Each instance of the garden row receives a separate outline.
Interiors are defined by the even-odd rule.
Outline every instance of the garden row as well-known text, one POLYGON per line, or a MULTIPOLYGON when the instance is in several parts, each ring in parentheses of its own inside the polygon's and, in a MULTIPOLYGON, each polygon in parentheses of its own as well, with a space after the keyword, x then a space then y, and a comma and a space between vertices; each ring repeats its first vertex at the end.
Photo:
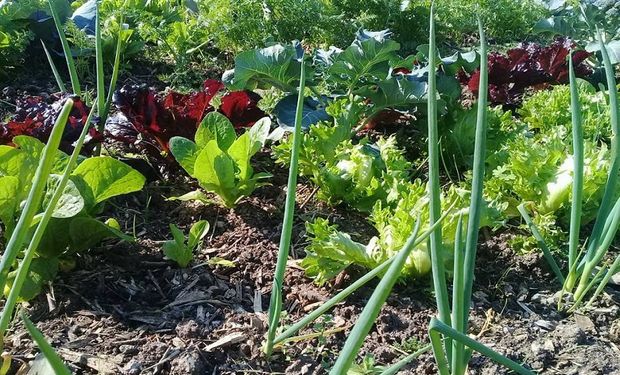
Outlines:
MULTIPOLYGON (((300 43, 276 44, 239 53, 220 81, 206 80, 202 90, 184 94, 176 92, 160 94, 142 86, 126 85, 116 90, 122 55, 129 44, 116 29, 111 52, 107 52, 102 6, 93 26, 96 88, 92 95, 82 88, 78 70, 56 8, 51 8, 71 80, 71 96, 51 54, 48 58, 61 93, 45 97, 21 97, 14 115, 0 126, 0 214, 6 246, 0 266, 0 284, 6 285, 7 298, 0 321, 3 333, 12 319, 15 302, 33 298, 77 252, 85 251, 108 237, 131 241, 114 220, 97 221, 107 199, 141 190, 146 180, 142 174, 117 159, 140 155, 154 178, 165 178, 179 166, 202 188, 172 199, 233 207, 269 180, 270 174, 253 172, 252 156, 269 145, 277 163, 291 167, 278 266, 275 272, 266 349, 269 356, 275 342, 283 341, 368 280, 384 274, 332 371, 339 375, 349 367, 396 280, 413 280, 432 273, 439 313, 431 324, 431 339, 441 372, 464 373, 470 354, 465 345, 525 374, 530 372, 466 337, 478 229, 523 223, 534 232, 535 241, 526 234, 513 243, 516 250, 542 249, 564 292, 573 295, 573 300, 558 299, 574 311, 589 297, 594 301, 620 265, 620 258, 607 255, 620 221, 618 179, 618 106, 614 64, 619 63, 618 42, 606 39, 617 32, 595 33, 591 26, 606 13, 593 13, 573 22, 574 39, 559 38, 547 45, 524 43, 503 53, 488 52, 481 28, 481 49, 439 56, 431 17, 430 43, 417 45, 413 54, 401 56, 401 46, 389 31, 358 31, 352 44, 343 49, 303 48, 300 43), (282 300, 281 289, 290 240, 297 172, 314 182, 319 198, 333 205, 342 204, 368 214, 379 235, 361 244, 323 218, 306 224, 311 241, 301 267, 318 283, 325 283, 354 264, 370 272, 299 323, 276 336, 282 300), (453 270, 453 308, 449 308, 445 270, 453 270), (408 143, 403 135, 412 130, 425 134, 408 143), (104 66, 113 66, 109 85, 105 86, 104 66), (584 26, 599 43, 578 46, 588 38, 584 26), (582 227, 591 234, 585 242, 579 240, 582 227)), ((187 238, 176 226, 171 226, 173 240, 164 244, 165 255, 185 267, 210 226, 202 220, 192 227, 187 238)), ((545 30, 549 33, 574 8, 562 8, 545 30)))

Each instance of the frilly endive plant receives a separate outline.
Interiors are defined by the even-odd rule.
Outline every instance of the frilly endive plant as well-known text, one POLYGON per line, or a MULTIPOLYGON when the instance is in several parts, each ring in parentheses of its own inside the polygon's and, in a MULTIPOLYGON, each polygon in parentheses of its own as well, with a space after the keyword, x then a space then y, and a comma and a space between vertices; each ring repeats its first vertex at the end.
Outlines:
POLYGON ((572 59, 569 59, 570 68, 569 75, 570 80, 573 148, 573 174, 570 227, 568 249, 568 273, 564 276, 539 231, 533 222, 524 203, 519 206, 519 210, 535 237, 556 277, 563 285, 558 302, 558 308, 561 309, 565 301, 565 293, 570 295, 569 313, 581 307, 586 296, 597 285, 587 304, 591 304, 603 290, 613 275, 620 270, 620 255, 612 262, 605 261, 605 257, 617 233, 620 223, 620 199, 618 195, 618 175, 620 171, 620 142, 619 107, 614 70, 606 47, 599 32, 599 45, 606 73, 610 108, 610 119, 612 131, 611 144, 611 163, 604 192, 591 233, 580 249, 580 231, 581 225, 584 182, 584 141, 579 94, 572 59))
MULTIPOLYGON (((454 269, 452 311, 450 307, 442 250, 441 224, 434 230, 429 239, 430 245, 434 286, 438 309, 438 317, 430 320, 429 335, 440 375, 464 375, 473 349, 520 374, 533 374, 529 370, 472 339, 467 334, 478 234, 483 203, 482 192, 487 122, 486 118, 487 112, 488 76, 486 39, 480 22, 481 58, 478 115, 476 129, 472 190, 464 246, 461 240, 462 218, 459 222, 455 242, 454 269)), ((388 270, 370 298, 358 321, 349 335, 344 347, 330 373, 334 375, 346 374, 387 298, 402 268, 399 262, 412 241, 408 241, 388 270)), ((437 125, 437 98, 435 69, 437 65, 437 54, 431 52, 429 58, 428 130, 429 158, 429 184, 430 226, 434 227, 440 220, 441 212, 439 173, 439 143, 437 125)), ((432 5, 431 13, 429 51, 436 51, 434 19, 434 9, 432 5)), ((392 375, 413 356, 400 361, 385 372, 392 375)), ((412 239, 418 231, 414 227, 412 239)))

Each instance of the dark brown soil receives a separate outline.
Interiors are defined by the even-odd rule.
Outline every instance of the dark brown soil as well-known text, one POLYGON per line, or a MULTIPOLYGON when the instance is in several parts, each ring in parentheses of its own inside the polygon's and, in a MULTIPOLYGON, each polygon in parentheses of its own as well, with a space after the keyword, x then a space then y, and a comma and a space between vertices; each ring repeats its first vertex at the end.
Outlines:
MULTIPOLYGON (((327 372, 372 290, 373 284, 354 294, 303 334, 317 332, 314 338, 285 344, 268 363, 260 353, 266 329, 266 313, 277 253, 285 195, 286 171, 273 165, 267 154, 259 156, 257 169, 274 172, 273 184, 259 189, 231 211, 218 206, 166 201, 166 197, 186 192, 196 187, 181 179, 170 185, 152 183, 140 193, 114 202, 104 214, 117 217, 127 233, 134 233, 138 239, 135 243, 109 242, 78 257, 75 270, 63 274, 38 298, 24 308, 75 372, 81 374, 109 373, 114 374, 322 374, 327 372), (212 229, 189 268, 181 269, 163 257, 161 247, 163 241, 170 238, 168 224, 173 222, 185 230, 198 219, 208 219, 212 229), (233 262, 235 267, 216 265, 218 257, 233 262)), ((620 292, 612 289, 588 315, 567 316, 557 312, 551 296, 558 288, 540 256, 533 254, 518 257, 507 245, 510 234, 490 234, 480 244, 470 333, 482 342, 543 374, 620 374, 620 292)), ((426 345, 428 321, 436 313, 428 279, 413 285, 399 285, 389 299, 360 353, 359 360, 372 355, 376 366, 390 365, 402 356, 426 345)), ((313 198, 313 186, 300 180, 292 250, 285 282, 285 324, 291 323, 349 283, 354 276, 344 274, 334 284, 319 288, 305 277, 295 260, 303 257, 305 243, 304 222, 318 216, 327 217, 363 240, 375 234, 362 215, 339 207, 331 208, 313 198)), ((15 323, 5 339, 5 350, 14 357, 13 369, 26 368, 35 360, 37 351, 20 323, 15 323)), ((431 353, 426 353, 402 372, 406 374, 435 374, 436 370, 431 353)), ((470 367, 470 374, 502 374, 507 372, 483 357, 474 355, 470 367)), ((373 374, 378 368, 367 367, 361 374, 373 374)))

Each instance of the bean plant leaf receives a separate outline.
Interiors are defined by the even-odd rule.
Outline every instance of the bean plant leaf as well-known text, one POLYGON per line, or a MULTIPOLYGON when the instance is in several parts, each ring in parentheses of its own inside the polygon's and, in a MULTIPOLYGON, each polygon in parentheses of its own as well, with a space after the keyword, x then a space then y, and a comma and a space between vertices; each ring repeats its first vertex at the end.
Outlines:
POLYGON ((143 186, 145 182, 145 177, 126 164, 110 157, 103 156, 90 158, 81 163, 74 171, 72 175, 74 181, 85 199, 87 210, 102 202, 115 196, 126 194, 140 190, 143 186))
MULTIPOLYGON (((58 218, 69 218, 75 216, 81 212, 84 207, 84 201, 79 191, 73 182, 68 180, 62 195, 59 200, 53 212, 53 217, 58 218)), ((43 204, 44 208, 48 205, 50 200, 62 178, 62 175, 53 174, 49 176, 46 193, 44 199, 43 204)))
MULTIPOLYGON (((47 259, 45 258, 34 258, 31 263, 28 274, 21 289, 18 301, 28 301, 34 298, 41 293, 43 286, 47 283, 53 281, 57 274, 59 263, 58 259, 54 258, 47 259)), ((8 296, 11 286, 12 285, 16 275, 16 271, 9 274, 4 291, 5 296, 8 296)))
POLYGON ((71 241, 71 252, 77 252, 87 250, 95 246, 105 239, 112 238, 117 238, 129 242, 135 241, 133 237, 129 236, 118 230, 96 219, 88 217, 79 217, 71 219, 69 230, 71 241))
POLYGON ((257 88, 268 88, 275 87, 284 92, 295 92, 299 82, 301 66, 300 59, 303 54, 302 46, 298 43, 288 45, 276 44, 265 48, 246 51, 238 55, 235 59, 235 63, 234 74, 225 74, 223 80, 231 90, 253 90, 257 88))

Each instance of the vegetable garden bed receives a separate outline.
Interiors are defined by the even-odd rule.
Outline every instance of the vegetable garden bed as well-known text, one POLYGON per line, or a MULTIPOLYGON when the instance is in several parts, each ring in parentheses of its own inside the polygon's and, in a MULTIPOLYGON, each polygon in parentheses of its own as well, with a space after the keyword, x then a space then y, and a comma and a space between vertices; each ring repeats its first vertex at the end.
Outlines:
POLYGON ((0 374, 385 374, 620 374, 620 74, 620 5, 603 0, 563 1, 388 1, 360 6, 359 1, 269 0, 260 2, 149 0, 0 0, 0 226, 0 353, 0 374))
MULTIPOLYGON (((346 330, 361 310, 373 287, 366 287, 330 313, 312 332, 324 333, 319 337, 285 345, 286 355, 277 355, 272 363, 264 362, 260 346, 266 327, 266 310, 276 256, 286 173, 274 166, 265 154, 259 161, 265 170, 275 171, 274 186, 260 188, 253 197, 233 210, 186 203, 181 205, 161 200, 161 193, 172 193, 173 186, 151 186, 133 198, 124 200, 106 214, 119 218, 123 227, 131 231, 135 223, 140 240, 134 245, 111 243, 96 249, 78 262, 77 270, 60 276, 51 290, 31 303, 30 314, 68 362, 85 373, 121 373, 220 374, 259 373, 311 374, 324 372, 322 364, 333 357, 344 341, 346 330), (176 222, 184 229, 200 218, 216 218, 203 250, 197 255, 193 267, 183 270, 162 258, 161 243, 169 235, 168 222, 176 222), (206 264, 218 258, 231 262, 234 266, 206 264)), ((620 330, 618 321, 620 293, 611 294, 613 299, 601 301, 590 316, 567 316, 556 312, 552 298, 556 288, 547 281, 552 277, 541 256, 534 254, 516 256, 507 244, 510 232, 481 240, 477 291, 474 296, 473 333, 499 351, 550 374, 620 374, 617 346, 620 330)), ((428 339, 426 329, 427 321, 437 312, 426 287, 401 285, 391 296, 363 350, 363 354, 372 354, 377 366, 391 363, 403 354, 421 347, 428 339)), ((302 256, 304 220, 315 216, 328 217, 352 233, 368 234, 369 226, 359 214, 340 208, 333 209, 310 197, 313 187, 306 182, 301 182, 298 203, 304 204, 295 223, 293 253, 302 256)), ((319 288, 304 276, 301 269, 291 266, 286 277, 286 320, 293 321, 349 283, 353 275, 337 281, 335 285, 319 288)), ((6 348, 16 355, 17 364, 34 359, 37 350, 26 340, 24 328, 17 325, 6 348)), ((402 374, 432 374, 436 371, 431 354, 426 354, 407 368, 402 374)), ((505 371, 482 356, 472 360, 472 372, 482 374, 499 374, 505 371)), ((379 373, 370 364, 365 373, 379 373)))

